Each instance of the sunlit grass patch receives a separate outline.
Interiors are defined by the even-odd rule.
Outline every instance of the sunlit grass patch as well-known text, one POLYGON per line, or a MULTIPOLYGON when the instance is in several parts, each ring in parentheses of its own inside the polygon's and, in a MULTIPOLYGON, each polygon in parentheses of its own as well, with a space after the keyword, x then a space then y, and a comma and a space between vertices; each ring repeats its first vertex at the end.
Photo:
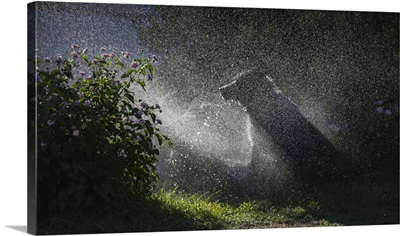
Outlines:
POLYGON ((212 195, 198 194, 189 195, 175 190, 171 190, 167 191, 163 189, 155 195, 156 199, 160 201, 161 205, 170 212, 178 211, 183 212, 189 218, 191 218, 198 223, 201 228, 215 229, 215 227, 222 229, 249 228, 255 226, 264 228, 267 227, 303 226, 330 226, 339 224, 330 222, 324 219, 315 219, 303 206, 290 206, 283 208, 277 208, 268 202, 268 200, 254 201, 249 200, 236 204, 230 204, 211 200, 212 195))

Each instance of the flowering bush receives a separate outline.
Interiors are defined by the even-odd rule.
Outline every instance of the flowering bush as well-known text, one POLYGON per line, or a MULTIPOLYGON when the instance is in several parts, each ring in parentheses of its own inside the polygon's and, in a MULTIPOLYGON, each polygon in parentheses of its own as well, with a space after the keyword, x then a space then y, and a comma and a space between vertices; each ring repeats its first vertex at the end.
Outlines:
POLYGON ((45 210, 54 211, 63 210, 67 207, 91 207, 97 204, 119 199, 127 193, 144 194, 149 193, 158 177, 155 168, 159 147, 165 143, 172 144, 168 136, 161 134, 159 128, 162 123, 155 114, 161 112, 161 107, 157 104, 152 105, 136 97, 136 88, 146 90, 146 80, 153 77, 153 65, 158 59, 155 55, 149 58, 131 59, 130 52, 123 52, 119 57, 102 49, 100 55, 90 55, 87 49, 80 50, 78 45, 74 44, 68 56, 58 55, 54 58, 36 58, 36 71, 30 82, 30 89, 36 88, 36 97, 31 98, 29 104, 31 113, 36 110, 36 121, 29 124, 36 127, 37 147, 37 164, 38 206, 45 210))

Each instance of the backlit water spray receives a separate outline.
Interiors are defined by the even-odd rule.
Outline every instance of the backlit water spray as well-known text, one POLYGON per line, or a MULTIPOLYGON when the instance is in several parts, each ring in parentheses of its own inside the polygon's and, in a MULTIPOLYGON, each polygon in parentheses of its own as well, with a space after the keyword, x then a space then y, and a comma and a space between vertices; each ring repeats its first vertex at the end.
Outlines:
MULTIPOLYGON (((161 177, 160 182, 173 186, 177 186, 183 190, 197 192, 231 191, 240 184, 244 185, 249 179, 249 174, 252 170, 255 140, 260 139, 262 135, 258 134, 252 123, 250 118, 240 103, 233 101, 226 101, 219 95, 204 93, 193 94, 193 98, 181 97, 172 91, 164 91, 161 77, 158 82, 149 86, 147 93, 147 99, 156 101, 161 105, 163 112, 159 115, 163 122, 162 130, 170 136, 174 143, 173 148, 163 148, 157 167, 161 177)), ((274 159, 273 153, 259 150, 258 155, 265 155, 265 161, 274 159)), ((275 165, 271 160, 269 164, 269 169, 275 165)), ((272 175, 271 169, 268 174, 272 175)))
MULTIPOLYGON (((149 103, 159 103, 163 111, 160 117, 162 121, 162 131, 169 135, 174 144, 172 148, 163 148, 157 166, 160 176, 160 182, 169 186, 178 186, 183 190, 195 192, 210 192, 227 191, 231 193, 249 193, 262 189, 275 188, 290 178, 291 173, 280 160, 282 151, 269 136, 253 123, 248 113, 238 101, 223 100, 217 88, 232 81, 237 74, 243 72, 246 68, 237 68, 217 57, 208 58, 212 74, 219 74, 218 78, 213 79, 205 69, 196 67, 187 55, 184 47, 193 48, 192 42, 209 35, 199 35, 190 39, 187 45, 176 45, 172 48, 165 48, 165 53, 159 55, 160 59, 153 82, 149 82, 145 98, 149 103), (227 65, 232 68, 228 70, 220 65, 227 65)), ((42 58, 70 51, 69 45, 73 43, 98 51, 104 46, 108 52, 118 53, 129 50, 134 58, 151 53, 149 49, 143 46, 147 42, 141 42, 136 29, 132 24, 132 19, 140 18, 145 29, 149 23, 146 19, 158 19, 159 15, 152 6, 125 5, 49 3, 39 3, 37 11, 37 28, 38 36, 35 47, 39 49, 38 55, 42 58)), ((203 50, 213 45, 199 45, 199 49, 203 50)), ((317 121, 322 117, 315 116, 317 121)), ((221 53, 221 57, 229 54, 221 53)), ((311 109, 309 115, 316 110, 311 109)))

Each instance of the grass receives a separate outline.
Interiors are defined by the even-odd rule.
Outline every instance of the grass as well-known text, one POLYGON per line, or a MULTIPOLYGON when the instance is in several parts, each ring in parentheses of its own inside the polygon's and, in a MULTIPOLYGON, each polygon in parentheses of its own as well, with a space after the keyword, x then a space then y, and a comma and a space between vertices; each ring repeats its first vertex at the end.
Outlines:
POLYGON ((215 199, 213 194, 187 194, 177 189, 167 190, 163 188, 148 198, 133 198, 111 204, 107 206, 100 206, 89 211, 80 211, 69 209, 61 215, 42 217, 39 222, 40 234, 89 233, 162 231, 240 229, 263 228, 304 227, 387 224, 399 224, 398 180, 378 180, 374 181, 358 180, 339 185, 335 184, 325 185, 313 190, 307 189, 276 196, 256 196, 245 199, 236 199, 232 201, 219 201, 215 199))
POLYGON ((181 212, 185 213, 187 217, 198 223, 201 228, 206 229, 235 229, 261 227, 280 227, 301 225, 308 226, 317 226, 338 225, 334 223, 330 223, 325 220, 316 220, 311 217, 303 207, 299 206, 290 206, 283 208, 277 208, 271 203, 266 200, 248 200, 231 204, 215 201, 211 201, 211 195, 207 196, 197 194, 189 195, 176 191, 169 191, 161 190, 156 196, 159 201, 168 209, 176 209, 181 212))
POLYGON ((134 202, 128 207, 115 205, 111 207, 100 208, 91 212, 66 212, 65 214, 54 217, 45 221, 42 225, 44 229, 43 234, 80 233, 133 232, 160 231, 200 230, 225 229, 267 228, 306 226, 320 226, 339 225, 323 219, 314 219, 304 207, 300 206, 290 206, 283 208, 277 208, 267 201, 246 201, 236 204, 229 204, 211 200, 211 195, 204 195, 196 194, 188 195, 176 190, 166 190, 162 189, 150 199, 142 200, 134 202))

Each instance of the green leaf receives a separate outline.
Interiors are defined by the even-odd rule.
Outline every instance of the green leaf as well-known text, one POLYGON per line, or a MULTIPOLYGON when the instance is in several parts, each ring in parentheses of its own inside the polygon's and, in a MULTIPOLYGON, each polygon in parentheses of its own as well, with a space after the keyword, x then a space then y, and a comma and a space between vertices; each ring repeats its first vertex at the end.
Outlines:
POLYGON ((129 93, 125 93, 124 95, 128 100, 129 101, 132 103, 136 102, 134 100, 134 96, 133 95, 129 93))
POLYGON ((82 54, 80 54, 80 57, 87 62, 88 62, 88 59, 86 55, 82 54))
POLYGON ((146 87, 145 89, 146 85, 146 84, 144 80, 137 79, 139 80, 135 81, 142 87, 144 91, 146 91, 146 87))
POLYGON ((146 72, 145 67, 141 67, 140 70, 143 75, 146 75, 146 72))
POLYGON ((155 123, 156 119, 156 115, 153 113, 149 113, 149 114, 152 119, 153 123, 155 123))
POLYGON ((151 76, 153 76, 154 71, 154 67, 150 64, 148 64, 147 67, 149 71, 151 76))
POLYGON ((173 144, 172 141, 170 139, 167 135, 162 135, 169 146, 170 148, 173 144))
POLYGON ((128 69, 122 76, 121 74, 121 78, 126 78, 130 76, 135 70, 131 69, 128 69))
POLYGON ((162 135, 161 135, 157 133, 154 135, 157 137, 160 147, 162 145, 163 141, 162 135))
POLYGON ((132 103, 124 102, 123 100, 123 103, 128 109, 132 111, 134 109, 132 105, 130 104, 132 103))
POLYGON ((120 61, 119 60, 117 57, 116 59, 113 60, 117 60, 115 64, 116 65, 120 66, 125 69, 126 67, 126 65, 120 61))
POLYGON ((136 70, 132 69, 128 69, 126 73, 129 75, 130 75, 136 70))

